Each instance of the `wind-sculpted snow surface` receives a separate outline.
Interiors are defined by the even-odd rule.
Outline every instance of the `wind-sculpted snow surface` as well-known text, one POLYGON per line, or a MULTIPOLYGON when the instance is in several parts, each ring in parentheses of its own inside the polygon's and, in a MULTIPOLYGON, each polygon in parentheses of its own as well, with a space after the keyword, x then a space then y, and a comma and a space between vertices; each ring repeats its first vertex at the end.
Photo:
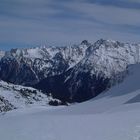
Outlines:
POLYGON ((0 138, 3 140, 37 140, 94 140, 92 139, 99 140, 140 140, 140 100, 132 103, 128 101, 133 99, 140 94, 140 74, 139 76, 140 66, 136 65, 129 68, 128 69, 129 76, 120 84, 115 86, 108 91, 99 95, 95 98, 91 100, 84 103, 76 104, 68 107, 51 110, 47 110, 41 107, 39 108, 28 109, 20 111, 20 110, 10 112, 0 116, 0 138))
POLYGON ((135 64, 140 62, 140 44, 135 44, 123 43, 116 41, 99 39, 96 43, 92 44, 85 40, 81 44, 77 45, 61 47, 50 47, 46 46, 27 49, 13 49, 8 52, 2 53, 0 63, 0 78, 5 81, 11 82, 15 84, 19 84, 28 86, 32 86, 43 91, 47 93, 52 93, 53 96, 64 101, 73 102, 79 102, 84 101, 96 96, 114 84, 123 80, 127 73, 126 71, 128 66, 131 64, 135 64))

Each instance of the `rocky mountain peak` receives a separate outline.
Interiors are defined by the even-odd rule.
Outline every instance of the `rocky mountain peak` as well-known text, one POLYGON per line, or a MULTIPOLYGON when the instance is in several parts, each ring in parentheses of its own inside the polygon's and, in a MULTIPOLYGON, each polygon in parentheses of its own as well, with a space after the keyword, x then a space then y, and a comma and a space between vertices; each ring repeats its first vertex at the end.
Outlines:
POLYGON ((89 40, 83 40, 81 43, 81 45, 85 45, 89 46, 91 44, 87 41, 89 40))

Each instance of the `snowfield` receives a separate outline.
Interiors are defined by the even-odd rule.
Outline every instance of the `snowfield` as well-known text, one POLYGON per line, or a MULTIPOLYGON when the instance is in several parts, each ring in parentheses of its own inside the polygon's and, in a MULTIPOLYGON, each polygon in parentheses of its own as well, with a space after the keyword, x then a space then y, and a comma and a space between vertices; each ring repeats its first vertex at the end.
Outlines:
POLYGON ((21 113, 20 115, 10 116, 10 114, 3 116, 1 116, 0 121, 0 136, 2 140, 94 140, 92 139, 99 140, 139 140, 140 138, 140 113, 139 109, 140 105, 138 104, 132 104, 132 106, 128 106, 124 107, 119 111, 111 113, 92 114, 88 114, 82 115, 84 114, 72 115, 58 115, 56 114, 50 115, 48 111, 43 110, 32 113, 32 111, 28 114, 21 113))
POLYGON ((120 84, 113 87, 109 90, 105 92, 93 99, 84 103, 78 104, 73 105, 68 107, 51 108, 45 107, 37 107, 26 109, 20 109, 8 112, 8 113, 0 115, 0 139, 3 140, 140 140, 140 75, 139 73, 140 69, 140 65, 134 65, 129 68, 129 76, 120 84))

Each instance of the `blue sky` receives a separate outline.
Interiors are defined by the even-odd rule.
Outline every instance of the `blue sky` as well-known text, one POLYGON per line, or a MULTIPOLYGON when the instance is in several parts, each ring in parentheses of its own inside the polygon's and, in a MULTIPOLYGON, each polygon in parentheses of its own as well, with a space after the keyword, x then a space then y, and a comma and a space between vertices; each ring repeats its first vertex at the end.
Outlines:
POLYGON ((34 46, 42 44, 55 45, 64 45, 76 43, 80 42, 85 39, 93 42, 101 38, 117 40, 128 42, 140 42, 140 0, 0 0, 0 49, 6 49, 22 47, 34 46))

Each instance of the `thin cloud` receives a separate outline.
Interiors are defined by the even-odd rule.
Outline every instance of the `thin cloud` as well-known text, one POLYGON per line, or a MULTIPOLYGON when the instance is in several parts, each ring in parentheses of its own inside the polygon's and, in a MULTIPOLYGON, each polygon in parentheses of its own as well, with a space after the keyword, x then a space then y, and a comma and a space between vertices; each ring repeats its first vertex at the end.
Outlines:
POLYGON ((102 5, 107 6, 119 7, 124 8, 136 9, 140 9, 140 1, 138 0, 85 0, 85 2, 88 1, 90 3, 102 5))
POLYGON ((116 0, 115 0, 113 5, 110 0, 102 1, 104 0, 93 0, 95 1, 87 0, 73 0, 69 1, 65 0, 30 0, 1 0, 0 7, 0 47, 6 46, 10 47, 9 43, 13 44, 17 44, 16 47, 20 44, 40 44, 47 43, 55 45, 61 45, 68 44, 76 42, 79 42, 84 39, 88 39, 93 42, 100 38, 111 38, 116 40, 129 41, 139 41, 140 29, 140 20, 139 16, 140 10, 134 5, 140 3, 135 0, 133 3, 133 8, 128 5, 133 1, 131 0, 119 0, 120 5, 115 6, 116 0), (124 1, 128 6, 123 6, 124 1))

